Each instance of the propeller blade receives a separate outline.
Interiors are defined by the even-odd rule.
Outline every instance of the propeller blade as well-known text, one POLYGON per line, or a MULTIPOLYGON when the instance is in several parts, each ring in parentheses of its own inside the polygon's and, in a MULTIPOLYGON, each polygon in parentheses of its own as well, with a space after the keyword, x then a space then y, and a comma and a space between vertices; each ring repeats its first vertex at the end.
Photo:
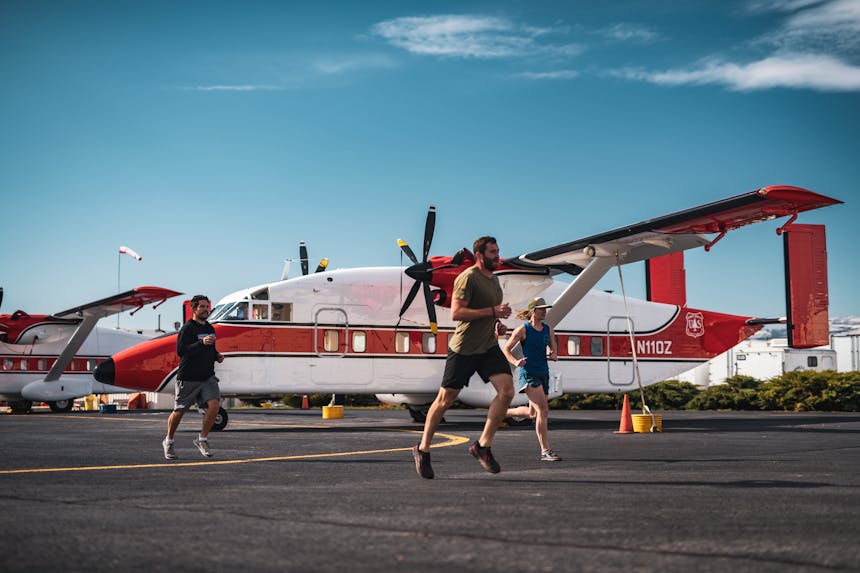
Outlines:
POLYGON ((432 294, 431 293, 429 285, 426 283, 422 283, 427 311, 430 322, 431 332, 436 335, 438 328, 435 307, 432 294))
POLYGON ((305 241, 300 241, 299 249, 300 251, 300 261, 301 265, 302 275, 307 275, 309 271, 308 258, 308 253, 305 241))
POLYGON ((425 226, 425 230, 423 248, 423 256, 422 261, 427 262, 435 228, 436 210, 435 205, 430 205, 428 212, 425 226))
POLYGON ((327 267, 329 261, 327 258, 323 258, 325 259, 322 259, 315 271, 315 273, 324 272, 327 267))
POLYGON ((463 260, 464 256, 464 251, 465 250, 461 249, 453 256, 451 263, 451 265, 455 267, 459 267, 461 264, 463 260))
POLYGON ((399 316, 403 315, 409 307, 414 299, 422 283, 418 281, 415 281, 404 303, 401 308, 399 316))
POLYGON ((2 305, 3 293, 3 289, 4 288, 0 287, 0 305, 2 305))
POLYGON ((418 263, 417 259, 414 254, 414 253, 407 243, 401 239, 398 239, 397 243, 399 247, 400 247, 402 251, 412 262, 416 264, 418 263))

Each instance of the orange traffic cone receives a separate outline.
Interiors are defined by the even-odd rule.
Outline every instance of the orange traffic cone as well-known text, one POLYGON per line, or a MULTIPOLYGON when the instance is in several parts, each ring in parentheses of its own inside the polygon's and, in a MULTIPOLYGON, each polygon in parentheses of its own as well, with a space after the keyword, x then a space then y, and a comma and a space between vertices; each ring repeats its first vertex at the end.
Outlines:
POLYGON ((629 397, 626 393, 624 397, 620 422, 619 429, 613 433, 620 434, 632 433, 634 432, 631 412, 629 402, 629 397))
MULTIPOLYGON (((303 395, 302 399, 301 408, 302 409, 307 410, 305 409, 309 409, 309 402, 308 397, 307 395, 303 395)), ((629 412, 628 410, 628 414, 629 416, 629 412)))

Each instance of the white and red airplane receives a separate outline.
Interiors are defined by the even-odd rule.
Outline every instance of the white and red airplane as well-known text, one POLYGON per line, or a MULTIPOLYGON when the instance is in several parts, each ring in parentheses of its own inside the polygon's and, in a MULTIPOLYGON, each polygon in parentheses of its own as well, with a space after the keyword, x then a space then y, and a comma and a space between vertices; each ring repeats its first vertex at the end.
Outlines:
POLYGON ((47 402, 53 412, 65 412, 71 410, 75 399, 93 393, 127 392, 130 390, 96 382, 92 373, 97 364, 111 355, 150 338, 136 333, 95 326, 99 319, 133 308, 132 314, 147 304, 156 302, 156 307, 167 299, 180 293, 158 287, 144 286, 50 315, 32 315, 20 310, 13 313, 0 315, 0 400, 7 401, 14 414, 30 412, 33 402, 47 402))
MULTIPOLYGON (((790 215, 791 219, 781 228, 800 247, 787 245, 791 281, 789 325, 793 346, 816 346, 827 342, 827 297, 823 226, 793 225, 798 213, 842 202, 797 187, 773 186, 505 260, 497 271, 507 303, 521 309, 531 297, 540 296, 554 304, 547 317, 558 337, 558 361, 552 364, 551 398, 567 392, 627 391, 634 388, 634 346, 643 385, 664 381, 719 355, 756 332, 767 321, 686 307, 681 251, 694 247, 709 249, 729 231, 748 224, 790 215), (649 301, 635 300, 591 289, 614 266, 643 260, 650 261, 649 274, 649 301), (562 271, 576 276, 570 284, 551 278, 562 271)), ((403 240, 398 242, 413 266, 342 269, 306 275, 233 292, 218 301, 209 319, 216 331, 218 350, 227 357, 216 369, 224 396, 257 397, 307 393, 375 394, 384 401, 414 406, 429 403, 438 390, 447 351, 447 341, 455 326, 446 312, 437 323, 435 306, 449 307, 454 278, 475 262, 467 248, 452 256, 428 257, 435 224, 435 209, 430 206, 421 262, 403 240), (409 308, 419 290, 423 291, 427 311, 409 308)), ((94 377, 101 382, 143 391, 170 391, 178 366, 175 335, 168 335, 125 349, 97 366, 94 377)), ((494 396, 492 386, 472 382, 459 396, 463 403, 486 407, 494 396)), ((222 413, 216 427, 226 425, 226 413, 222 413)))

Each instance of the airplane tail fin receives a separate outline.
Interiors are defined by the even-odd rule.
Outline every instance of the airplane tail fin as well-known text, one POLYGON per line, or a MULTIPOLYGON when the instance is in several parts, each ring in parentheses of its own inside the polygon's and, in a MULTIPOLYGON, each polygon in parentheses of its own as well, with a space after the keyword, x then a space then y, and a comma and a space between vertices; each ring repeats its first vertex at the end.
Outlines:
POLYGON ((668 254, 646 260, 646 286, 647 300, 654 302, 666 303, 681 306, 686 306, 686 286, 683 251, 668 254))
POLYGON ((829 344, 828 290, 825 230, 825 225, 791 224, 784 232, 784 249, 788 345, 793 348, 810 348, 829 344))

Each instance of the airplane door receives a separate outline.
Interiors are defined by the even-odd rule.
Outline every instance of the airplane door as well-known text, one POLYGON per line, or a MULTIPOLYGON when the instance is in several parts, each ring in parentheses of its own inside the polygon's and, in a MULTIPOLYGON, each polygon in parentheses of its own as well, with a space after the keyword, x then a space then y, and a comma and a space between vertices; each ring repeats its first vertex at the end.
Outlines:
POLYGON ((321 386, 335 386, 344 388, 369 384, 371 380, 371 365, 370 361, 350 351, 350 331, 347 312, 343 308, 333 307, 323 307, 316 310, 314 317, 314 352, 316 356, 310 359, 311 381, 321 386))
MULTIPOLYGON (((612 356, 612 333, 622 333, 629 338, 629 330, 628 324, 633 325, 632 318, 629 323, 627 317, 614 316, 609 318, 607 326, 607 375, 608 381, 611 385, 620 386, 627 386, 632 384, 635 380, 635 375, 632 355, 627 354, 621 357, 616 349, 616 356, 612 356)), ((635 324, 632 327, 635 334, 635 324)))

